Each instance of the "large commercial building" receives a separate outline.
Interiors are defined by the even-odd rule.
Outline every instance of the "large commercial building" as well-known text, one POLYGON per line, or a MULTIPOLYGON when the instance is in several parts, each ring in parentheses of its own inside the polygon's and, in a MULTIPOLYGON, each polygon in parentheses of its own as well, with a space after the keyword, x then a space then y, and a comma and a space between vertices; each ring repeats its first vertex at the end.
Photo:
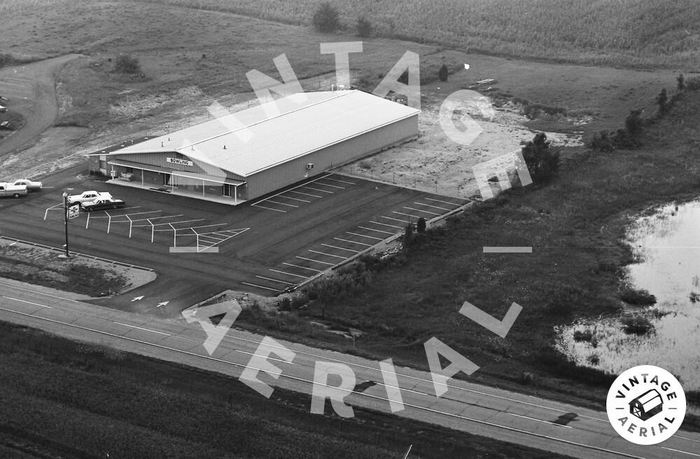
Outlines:
POLYGON ((90 154, 90 172, 112 176, 111 182, 236 204, 256 198, 327 170, 369 155, 418 135, 418 110, 358 90, 303 93, 283 98, 230 114, 175 132, 130 145, 90 154))

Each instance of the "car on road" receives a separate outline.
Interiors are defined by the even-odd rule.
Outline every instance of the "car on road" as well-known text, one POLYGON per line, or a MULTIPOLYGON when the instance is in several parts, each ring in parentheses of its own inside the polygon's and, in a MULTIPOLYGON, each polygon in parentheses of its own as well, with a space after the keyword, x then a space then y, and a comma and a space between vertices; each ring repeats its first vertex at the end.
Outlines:
POLYGON ((100 210, 113 209, 121 208, 125 206, 125 202, 120 199, 116 199, 109 197, 111 198, 101 198, 90 201, 83 202, 81 206, 83 210, 88 212, 100 210))
POLYGON ((0 106, 0 113, 2 113, 7 112, 7 108, 5 106, 1 105, 0 106))
POLYGON ((23 185, 26 186, 27 190, 30 191, 39 191, 41 190, 43 185, 42 182, 38 181, 34 181, 27 179, 18 179, 13 182, 12 185, 19 186, 23 185))
POLYGON ((78 195, 69 195, 67 198, 68 204, 76 204, 76 203, 81 205, 85 202, 97 200, 112 199, 112 195, 107 192, 90 191, 86 191, 78 195))
POLYGON ((8 183, 0 183, 0 197, 9 197, 18 198, 21 196, 27 196, 27 189, 25 185, 18 186, 8 183))

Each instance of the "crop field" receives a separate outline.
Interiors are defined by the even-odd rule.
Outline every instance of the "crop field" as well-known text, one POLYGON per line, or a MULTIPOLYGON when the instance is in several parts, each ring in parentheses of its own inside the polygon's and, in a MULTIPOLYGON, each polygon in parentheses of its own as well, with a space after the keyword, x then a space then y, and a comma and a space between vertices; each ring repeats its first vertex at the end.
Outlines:
MULTIPOLYGON (((663 0, 533 0, 523 1, 501 0, 446 0, 438 2, 423 0, 394 1, 390 0, 331 1, 341 11, 341 20, 347 29, 353 29, 359 15, 368 17, 378 35, 434 42, 469 50, 490 53, 600 64, 686 66, 696 66, 700 61, 700 4, 692 0, 668 2, 663 0)), ((233 2, 217 0, 140 0, 227 11, 296 24, 308 24, 320 0, 303 0, 292 2, 281 0, 244 0, 233 2)))

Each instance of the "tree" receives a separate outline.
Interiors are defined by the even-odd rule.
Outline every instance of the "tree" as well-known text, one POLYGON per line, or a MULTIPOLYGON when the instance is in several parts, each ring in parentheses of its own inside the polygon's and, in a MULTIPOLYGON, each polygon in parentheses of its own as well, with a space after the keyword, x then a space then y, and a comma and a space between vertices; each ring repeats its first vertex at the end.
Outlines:
POLYGON ((438 72, 438 77, 440 81, 444 82, 448 80, 448 69, 446 65, 447 64, 442 64, 438 72))
POLYGON ((684 91, 686 88, 684 75, 682 73, 678 75, 677 80, 677 90, 680 92, 684 91))
POLYGON ((372 26, 369 20, 363 16, 358 18, 357 25, 357 34, 361 37, 369 37, 372 32, 372 26))
POLYGON ((418 233, 425 233, 427 225, 427 223, 424 217, 420 217, 417 221, 417 223, 416 228, 418 233))
POLYGON ((548 181, 554 177, 558 171, 560 163, 559 151, 550 147, 551 142, 547 140, 546 134, 542 133, 537 133, 532 141, 527 142, 522 149, 522 155, 528 168, 532 180, 537 183, 543 183, 548 181))
POLYGON ((668 97, 667 92, 665 88, 663 88, 659 94, 656 99, 656 101, 659 106, 659 114, 663 115, 667 112, 668 108, 668 97))
POLYGON ((404 245, 405 247, 412 243, 415 235, 414 234, 414 224, 410 222, 406 225, 404 233, 404 245))
POLYGON ((643 130, 643 121, 641 115, 642 109, 632 110, 625 120, 625 127, 627 132, 633 139, 637 139, 641 134, 643 130))
POLYGON ((324 1, 319 7, 314 14, 312 22, 315 28, 322 33, 331 33, 336 31, 340 26, 338 10, 329 3, 324 1))
POLYGON ((115 62, 115 71, 120 73, 133 74, 137 74, 141 73, 140 65, 137 59, 129 55, 122 54, 118 56, 115 62))

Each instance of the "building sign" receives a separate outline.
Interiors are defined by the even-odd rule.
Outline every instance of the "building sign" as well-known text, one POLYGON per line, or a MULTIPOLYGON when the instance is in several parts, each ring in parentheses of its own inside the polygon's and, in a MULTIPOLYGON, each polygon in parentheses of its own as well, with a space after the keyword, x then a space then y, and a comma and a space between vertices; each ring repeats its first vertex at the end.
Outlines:
POLYGON ((183 159, 166 157, 166 162, 170 163, 184 166, 193 167, 194 165, 193 161, 183 159))
POLYGON ((76 205, 69 206, 67 210, 67 215, 68 219, 73 219, 79 217, 80 207, 77 203, 76 205))

